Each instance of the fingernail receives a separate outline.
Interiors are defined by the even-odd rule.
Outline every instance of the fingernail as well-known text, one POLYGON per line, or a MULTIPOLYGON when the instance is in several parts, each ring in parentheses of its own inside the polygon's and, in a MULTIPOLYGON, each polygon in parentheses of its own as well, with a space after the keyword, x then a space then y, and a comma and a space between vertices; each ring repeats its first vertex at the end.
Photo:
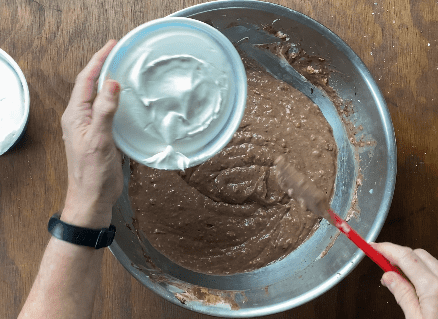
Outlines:
POLYGON ((117 82, 113 81, 109 81, 104 85, 106 85, 105 89, 108 94, 114 97, 118 95, 120 91, 120 84, 117 82))
MULTIPOLYGON (((382 277, 382 281, 384 282, 384 286, 388 288, 391 292, 393 292, 393 288, 395 284, 394 279, 388 278, 383 279, 382 277)), ((390 277, 388 274, 387 277, 390 277)))
POLYGON ((114 82, 111 88, 111 93, 112 95, 116 95, 120 92, 120 88, 121 88, 119 83, 118 82, 114 82))

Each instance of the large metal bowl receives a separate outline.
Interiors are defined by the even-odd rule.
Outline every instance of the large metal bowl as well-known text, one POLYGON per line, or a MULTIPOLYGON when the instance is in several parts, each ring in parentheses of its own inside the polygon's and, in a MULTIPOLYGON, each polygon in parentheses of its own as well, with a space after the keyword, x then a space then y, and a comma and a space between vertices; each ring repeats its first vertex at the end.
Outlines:
MULTIPOLYGON (((323 57, 329 61, 331 69, 330 84, 342 99, 352 101, 355 112, 349 119, 364 127, 361 134, 376 141, 374 146, 363 149, 359 154, 360 162, 355 155, 339 116, 332 103, 316 88, 310 94, 307 84, 292 71, 290 81, 318 104, 332 127, 338 148, 338 167, 332 207, 344 218, 351 207, 359 166, 364 179, 357 193, 357 202, 361 212, 359 218, 352 218, 349 223, 368 241, 375 240, 383 224, 390 206, 395 184, 396 168, 396 144, 391 119, 383 97, 371 75, 359 57, 335 34, 317 22, 302 14, 284 7, 268 3, 248 1, 219 1, 202 4, 177 12, 173 16, 190 17, 212 24, 235 42, 243 37, 238 28, 230 28, 240 23, 250 23, 261 26, 273 23, 291 37, 290 41, 296 43, 309 54, 323 57)), ((352 271, 364 256, 345 236, 340 236, 322 259, 321 254, 331 242, 337 231, 326 222, 322 222, 315 234, 285 258, 256 271, 226 276, 217 276, 195 273, 175 264, 159 253, 147 242, 141 244, 132 226, 133 215, 128 194, 129 164, 126 160, 124 165, 125 183, 123 194, 113 209, 113 222, 117 228, 116 238, 110 248, 113 254, 131 274, 147 287, 171 302, 198 312, 225 317, 248 317, 272 314, 294 308, 319 296, 334 286, 352 271)))

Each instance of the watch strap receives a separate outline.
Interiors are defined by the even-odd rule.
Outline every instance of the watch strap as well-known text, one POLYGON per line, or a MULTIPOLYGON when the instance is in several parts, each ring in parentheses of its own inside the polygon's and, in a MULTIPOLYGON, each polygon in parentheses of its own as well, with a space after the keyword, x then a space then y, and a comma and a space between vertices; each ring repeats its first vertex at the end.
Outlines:
POLYGON ((50 219, 48 225, 48 231, 55 237, 61 240, 82 246, 94 247, 96 249, 104 248, 112 244, 116 231, 116 227, 111 224, 109 228, 95 229, 91 229, 72 225, 64 222, 60 220, 60 213, 55 213, 50 219))

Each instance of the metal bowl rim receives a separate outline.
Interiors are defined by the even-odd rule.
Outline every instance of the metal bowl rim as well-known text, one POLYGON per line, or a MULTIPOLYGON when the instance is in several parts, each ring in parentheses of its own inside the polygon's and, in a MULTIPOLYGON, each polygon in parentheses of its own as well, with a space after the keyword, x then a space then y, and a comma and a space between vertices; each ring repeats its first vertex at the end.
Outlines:
MULTIPOLYGON (((383 126, 388 149, 387 166, 387 177, 384 189, 384 195, 380 205, 378 214, 365 239, 368 243, 374 241, 378 235, 388 214, 395 187, 396 169, 396 146, 395 135, 390 115, 383 96, 372 75, 358 55, 336 34, 320 23, 304 14, 289 8, 272 3, 253 0, 221 0, 194 5, 173 13, 168 17, 187 17, 204 12, 225 9, 250 9, 263 11, 284 16, 289 15, 295 20, 315 30, 335 44, 339 50, 349 59, 359 72, 374 98, 383 126)), ((297 307, 321 295, 333 287, 343 279, 357 266, 365 255, 361 250, 357 249, 350 260, 344 265, 338 273, 298 298, 291 299, 275 305, 255 308, 235 310, 232 314, 221 309, 206 306, 202 310, 196 309, 196 311, 211 315, 237 318, 263 316, 281 312, 297 307)), ((135 268, 131 266, 128 258, 128 263, 121 263, 138 280, 165 299, 177 305, 193 310, 174 298, 170 298, 160 291, 156 291, 148 278, 144 278, 135 268)), ((110 250, 118 260, 127 258, 116 242, 114 247, 110 246, 110 250)))
MULTIPOLYGON (((193 156, 190 156, 190 166, 195 166, 205 161, 220 151, 232 138, 239 125, 244 113, 247 95, 246 76, 244 66, 237 51, 231 42, 219 31, 213 27, 207 24, 197 20, 184 17, 172 17, 170 16, 149 21, 138 26, 127 33, 116 45, 112 50, 105 61, 99 77, 98 90, 101 90, 108 74, 111 63, 113 63, 119 53, 121 48, 127 43, 135 41, 137 35, 142 31, 158 26, 165 28, 167 23, 180 23, 190 27, 195 27, 207 34, 220 46, 224 48, 229 61, 233 65, 232 70, 236 89, 233 97, 234 105, 230 106, 230 111, 229 120, 225 123, 217 135, 212 138, 208 144, 198 148, 209 151, 200 151, 193 156), (245 81, 237 81, 241 79, 245 81)), ((125 143, 126 139, 117 131, 113 129, 113 137, 116 144, 126 155, 140 163, 151 167, 158 168, 151 164, 146 162, 145 155, 140 153, 130 145, 125 143)), ((178 169, 178 166, 167 167, 164 169, 178 169)))

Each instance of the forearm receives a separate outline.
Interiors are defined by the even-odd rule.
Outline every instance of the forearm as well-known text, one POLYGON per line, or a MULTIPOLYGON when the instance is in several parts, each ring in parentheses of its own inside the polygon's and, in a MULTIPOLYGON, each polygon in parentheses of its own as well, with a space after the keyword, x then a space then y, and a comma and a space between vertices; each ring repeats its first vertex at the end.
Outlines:
POLYGON ((92 313, 95 294, 98 285, 100 281, 103 249, 97 250, 93 248, 80 246, 65 242, 52 237, 49 242, 45 251, 38 274, 25 304, 18 318, 43 318, 47 319, 54 318, 90 318, 92 313))
MULTIPOLYGON (((111 220, 112 206, 123 191, 123 178, 121 158, 112 138, 112 121, 118 106, 120 86, 116 81, 107 80, 98 94, 95 86, 105 59, 116 44, 113 39, 96 53, 84 69, 78 76, 68 105, 61 119, 63 138, 66 149, 69 185, 64 209, 60 219, 64 222, 76 226, 94 229, 109 228, 111 220)), ((101 276, 103 249, 97 249, 76 245, 53 238, 51 238, 46 248, 36 280, 18 318, 42 318, 46 319, 57 318, 91 318, 95 295, 101 276)))

